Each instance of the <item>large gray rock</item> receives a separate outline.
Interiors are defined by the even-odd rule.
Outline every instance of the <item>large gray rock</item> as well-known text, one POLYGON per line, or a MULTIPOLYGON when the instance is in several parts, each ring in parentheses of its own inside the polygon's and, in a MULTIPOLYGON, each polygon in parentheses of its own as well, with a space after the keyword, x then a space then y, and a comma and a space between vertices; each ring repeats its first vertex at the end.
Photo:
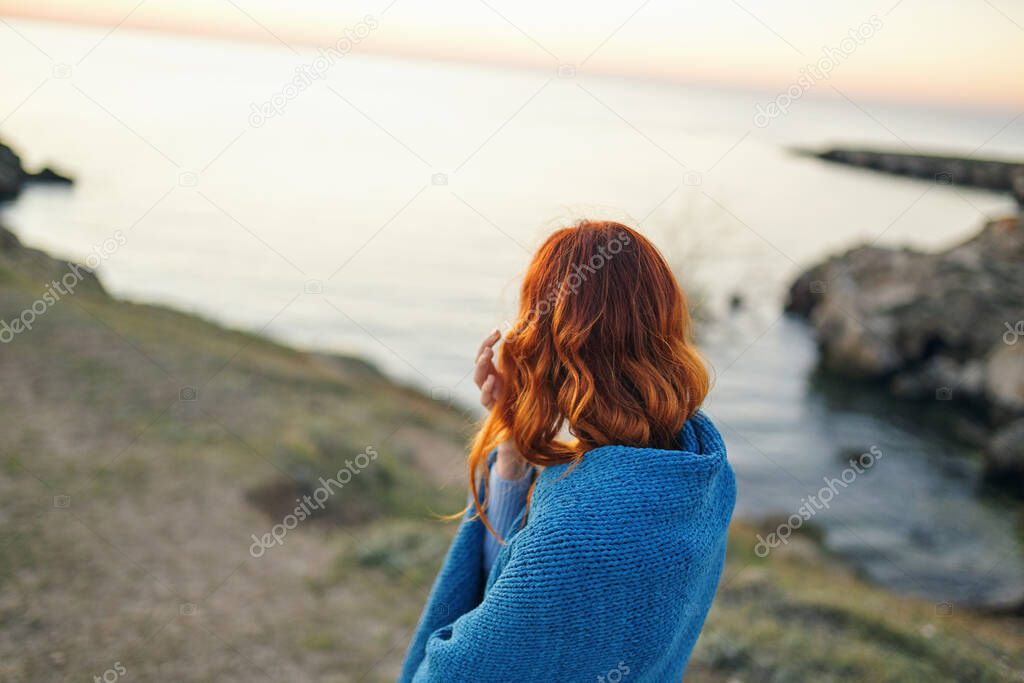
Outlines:
MULTIPOLYGON (((1021 334, 1016 343, 1008 344, 994 349, 985 360, 984 389, 988 400, 1011 415, 1024 412, 1024 334, 1021 334)), ((1024 307, 1024 300, 1020 303, 1024 307)))
POLYGON ((1018 217, 989 222, 976 236, 943 252, 929 253, 867 245, 858 247, 815 266, 799 276, 790 288, 786 309, 809 320, 815 329, 825 367, 837 373, 880 381, 895 394, 910 398, 940 400, 973 405, 993 431, 1024 415, 1024 227, 1018 217))
POLYGON ((989 471, 993 476, 1017 483, 1019 493, 1024 485, 1024 418, 1021 418, 1000 429, 993 437, 988 445, 987 452, 989 471))

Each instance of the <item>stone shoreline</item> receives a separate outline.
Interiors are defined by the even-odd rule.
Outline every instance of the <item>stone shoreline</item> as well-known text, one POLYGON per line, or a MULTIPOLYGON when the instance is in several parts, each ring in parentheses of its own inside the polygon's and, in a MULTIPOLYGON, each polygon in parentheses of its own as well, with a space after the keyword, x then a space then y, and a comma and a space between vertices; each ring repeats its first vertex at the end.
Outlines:
POLYGON ((960 431, 984 446, 990 478, 1018 495, 1024 495, 1024 227, 1019 216, 988 222, 976 236, 947 250, 933 253, 871 245, 859 246, 806 270, 790 287, 785 310, 807 320, 814 326, 824 367, 833 373, 880 382, 894 395, 910 399, 949 402, 951 415, 971 426, 960 431))

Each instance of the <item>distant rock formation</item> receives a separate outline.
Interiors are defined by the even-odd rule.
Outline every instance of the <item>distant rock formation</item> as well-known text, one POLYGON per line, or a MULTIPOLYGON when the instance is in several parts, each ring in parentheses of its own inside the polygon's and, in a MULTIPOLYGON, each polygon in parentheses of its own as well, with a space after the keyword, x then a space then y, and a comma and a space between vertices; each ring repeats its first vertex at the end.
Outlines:
POLYGON ((924 154, 916 154, 879 150, 836 148, 823 151, 793 150, 797 153, 812 156, 827 161, 893 174, 913 177, 944 185, 968 186, 1010 193, 1020 205, 1024 208, 1024 162, 924 154))
POLYGON ((0 201, 12 199, 19 194, 23 186, 25 173, 21 165, 20 157, 9 147, 0 142, 0 201))
POLYGON ((978 235, 948 250, 932 253, 865 245, 831 258, 800 275, 789 290, 786 310, 809 320, 815 328, 825 368, 841 374, 882 381, 895 396, 944 401, 971 406, 981 415, 984 432, 978 438, 987 442, 990 474, 1024 494, 1024 440, 1017 438, 1024 434, 1024 228, 1019 217, 988 222, 978 235))
POLYGON ((34 182, 60 183, 69 184, 73 182, 71 178, 49 167, 45 167, 36 173, 29 173, 23 168, 20 158, 12 148, 0 142, 0 201, 11 200, 18 196, 26 184, 34 182))
POLYGON ((29 182, 44 183, 70 184, 74 181, 69 177, 62 174, 47 165, 37 172, 28 174, 27 178, 29 182))

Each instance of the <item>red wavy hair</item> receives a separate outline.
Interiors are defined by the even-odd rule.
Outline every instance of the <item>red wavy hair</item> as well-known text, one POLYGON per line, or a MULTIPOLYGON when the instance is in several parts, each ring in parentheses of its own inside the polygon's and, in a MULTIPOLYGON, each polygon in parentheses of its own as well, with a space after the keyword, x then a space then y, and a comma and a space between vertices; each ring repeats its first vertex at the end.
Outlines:
POLYGON ((472 443, 468 459, 469 480, 476 512, 487 528, 497 536, 485 513, 487 455, 501 442, 510 438, 527 461, 540 467, 578 461, 591 449, 610 444, 675 449, 680 429, 701 405, 709 389, 709 375, 692 341, 692 325, 683 292, 658 248, 638 232, 614 221, 583 221, 555 232, 545 241, 532 260, 521 287, 518 318, 499 349, 496 363, 503 389, 472 443), (557 437, 565 424, 575 440, 565 441, 557 437), (479 484, 484 481, 484 502, 480 502, 479 484))

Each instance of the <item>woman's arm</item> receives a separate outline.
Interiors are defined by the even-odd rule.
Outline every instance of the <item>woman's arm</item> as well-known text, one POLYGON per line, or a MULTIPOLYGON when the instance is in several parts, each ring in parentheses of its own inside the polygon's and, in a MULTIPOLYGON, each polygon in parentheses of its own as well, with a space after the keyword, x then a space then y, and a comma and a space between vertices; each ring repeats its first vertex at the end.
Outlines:
MULTIPOLYGON (((491 525, 504 541, 512 535, 514 522, 525 505, 532 478, 533 469, 522 457, 512 442, 506 441, 498 446, 497 458, 490 471, 488 482, 487 513, 491 525)), ((493 362, 494 346, 500 339, 500 332, 496 329, 483 342, 479 350, 474 370, 474 380, 481 392, 480 402, 488 411, 492 408, 502 388, 501 377, 493 362)), ((483 544, 483 566, 485 572, 489 572, 502 546, 498 539, 488 532, 483 544)))
MULTIPOLYGON (((423 612, 407 654, 400 679, 401 683, 409 683, 422 668, 427 644, 436 631, 450 625, 481 604, 485 591, 485 581, 502 546, 486 529, 470 507, 451 545, 423 612)), ((488 518, 504 539, 511 537, 515 521, 524 507, 535 469, 521 455, 510 441, 499 445, 488 476, 488 518)), ((492 408, 503 388, 500 375, 493 362, 494 346, 502 338, 496 329, 479 347, 474 370, 474 382, 481 391, 480 402, 488 411, 492 408)))
MULTIPOLYGON (((490 471, 488 483, 487 512, 490 523, 501 538, 506 541, 516 532, 513 527, 517 518, 525 506, 529 489, 533 479, 533 469, 515 452, 515 447, 510 442, 499 446, 496 460, 490 471)), ((483 565, 485 573, 489 573, 496 557, 503 546, 495 536, 489 533, 484 538, 483 551, 483 565)))

